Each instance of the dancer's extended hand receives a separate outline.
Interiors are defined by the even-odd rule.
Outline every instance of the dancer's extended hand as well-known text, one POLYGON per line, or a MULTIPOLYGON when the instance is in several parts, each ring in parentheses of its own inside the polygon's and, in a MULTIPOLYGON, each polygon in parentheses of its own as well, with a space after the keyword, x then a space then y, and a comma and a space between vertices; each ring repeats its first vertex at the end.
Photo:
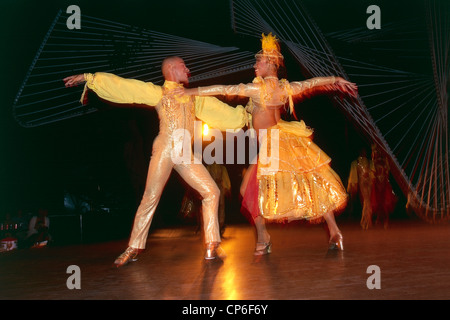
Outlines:
POLYGON ((340 77, 337 77, 335 83, 336 86, 338 86, 339 90, 344 93, 346 93, 356 98, 358 93, 358 88, 356 84, 348 81, 340 77))
POLYGON ((63 80, 65 84, 65 87, 70 87, 77 86, 85 82, 85 79, 84 74, 77 74, 79 75, 74 75, 64 78, 63 80))

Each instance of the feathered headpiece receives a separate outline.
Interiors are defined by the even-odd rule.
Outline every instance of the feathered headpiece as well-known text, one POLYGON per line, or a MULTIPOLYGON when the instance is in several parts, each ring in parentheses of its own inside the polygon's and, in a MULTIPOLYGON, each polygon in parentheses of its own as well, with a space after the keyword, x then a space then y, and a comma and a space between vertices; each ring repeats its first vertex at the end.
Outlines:
POLYGON ((256 58, 261 57, 266 57, 269 61, 269 62, 273 63, 278 67, 284 64, 283 63, 284 58, 280 51, 280 47, 278 41, 278 39, 270 33, 269 33, 266 37, 263 32, 261 41, 262 43, 262 50, 259 51, 255 56, 256 58))

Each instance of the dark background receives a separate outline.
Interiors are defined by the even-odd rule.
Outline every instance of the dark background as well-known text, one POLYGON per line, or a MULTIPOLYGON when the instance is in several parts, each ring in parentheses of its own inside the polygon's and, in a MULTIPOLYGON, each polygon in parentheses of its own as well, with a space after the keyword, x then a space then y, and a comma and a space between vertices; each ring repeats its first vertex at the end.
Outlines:
MULTIPOLYGON (((234 33, 231 27, 230 1, 145 1, 139 0, 117 1, 49 1, 2 0, 0 4, 1 20, 1 64, 0 157, 0 216, 10 213, 14 214, 20 209, 29 212, 36 212, 38 208, 45 207, 51 216, 64 215, 63 198, 64 190, 68 189, 86 193, 98 204, 105 203, 117 209, 108 215, 91 217, 96 225, 93 232, 107 234, 106 229, 118 229, 111 236, 122 236, 128 233, 142 190, 134 187, 144 182, 153 139, 158 131, 158 122, 155 110, 116 108, 101 104, 97 113, 34 128, 23 128, 14 120, 12 113, 13 102, 35 55, 46 33, 58 10, 74 4, 79 6, 83 14, 223 46, 236 46, 254 53, 260 49, 259 39, 246 37, 234 33), (125 151, 130 142, 138 148, 131 160, 125 151)), ((315 141, 333 159, 332 165, 345 183, 351 163, 357 156, 361 148, 371 146, 341 111, 336 109, 327 98, 317 97, 296 107, 297 113, 307 124, 315 129, 315 141)), ((382 9, 382 21, 391 21, 419 14, 422 8, 420 3, 399 1, 394 4, 384 1, 317 1, 307 0, 303 2, 324 33, 349 28, 365 26, 367 16, 366 11, 367 5, 378 4, 382 9)), ((190 222, 180 219, 179 212, 185 187, 175 172, 169 180, 154 219, 154 227, 190 222)), ((227 207, 227 223, 246 222, 240 213, 238 193, 243 165, 227 165, 233 188, 233 196, 227 207)), ((300 67, 285 51, 288 80, 301 80, 305 77, 300 73, 300 67)), ((210 83, 228 83, 251 82, 254 76, 252 70, 224 79, 213 79, 210 83)), ((78 218, 62 220, 62 216, 56 224, 64 228, 78 226, 78 218)), ((398 217, 405 217, 402 209, 398 217)), ((356 214, 347 212, 343 217, 356 214)))

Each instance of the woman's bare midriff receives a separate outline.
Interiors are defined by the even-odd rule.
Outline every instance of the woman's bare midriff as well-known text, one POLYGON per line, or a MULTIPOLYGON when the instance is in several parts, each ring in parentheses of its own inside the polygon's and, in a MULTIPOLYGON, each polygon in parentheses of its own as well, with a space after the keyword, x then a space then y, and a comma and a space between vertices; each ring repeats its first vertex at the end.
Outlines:
POLYGON ((258 133, 260 129, 267 129, 277 124, 280 119, 280 109, 276 107, 265 108, 261 107, 255 107, 252 114, 252 121, 253 127, 256 131, 258 133))

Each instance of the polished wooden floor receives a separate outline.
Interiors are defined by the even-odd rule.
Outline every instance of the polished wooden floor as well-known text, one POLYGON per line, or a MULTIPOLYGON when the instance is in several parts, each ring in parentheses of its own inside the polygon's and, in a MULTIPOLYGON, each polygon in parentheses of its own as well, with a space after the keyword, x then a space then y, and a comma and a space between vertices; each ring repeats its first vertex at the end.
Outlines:
POLYGON ((102 299, 149 300, 286 300, 314 299, 372 300, 377 299, 391 300, 404 299, 411 300, 450 299, 450 224, 430 225, 420 221, 401 220, 392 222, 387 230, 377 227, 365 231, 360 228, 357 222, 339 222, 345 241, 345 252, 327 251, 326 233, 321 226, 308 226, 296 224, 268 225, 273 243, 273 253, 267 256, 253 257, 254 235, 252 226, 244 224, 227 226, 222 244, 228 256, 222 261, 206 262, 203 258, 202 240, 193 226, 153 230, 149 236, 147 248, 136 262, 119 269, 113 267, 112 262, 126 247, 127 239, 97 243, 47 247, 38 249, 26 249, 0 253, 0 298, 4 300, 77 300, 81 299, 96 300, 102 299), (66 269, 72 265, 79 266, 81 274, 81 289, 68 289, 66 282, 70 275, 66 269), (366 271, 371 264, 380 267, 380 289, 369 289, 366 282, 371 275, 366 271))

